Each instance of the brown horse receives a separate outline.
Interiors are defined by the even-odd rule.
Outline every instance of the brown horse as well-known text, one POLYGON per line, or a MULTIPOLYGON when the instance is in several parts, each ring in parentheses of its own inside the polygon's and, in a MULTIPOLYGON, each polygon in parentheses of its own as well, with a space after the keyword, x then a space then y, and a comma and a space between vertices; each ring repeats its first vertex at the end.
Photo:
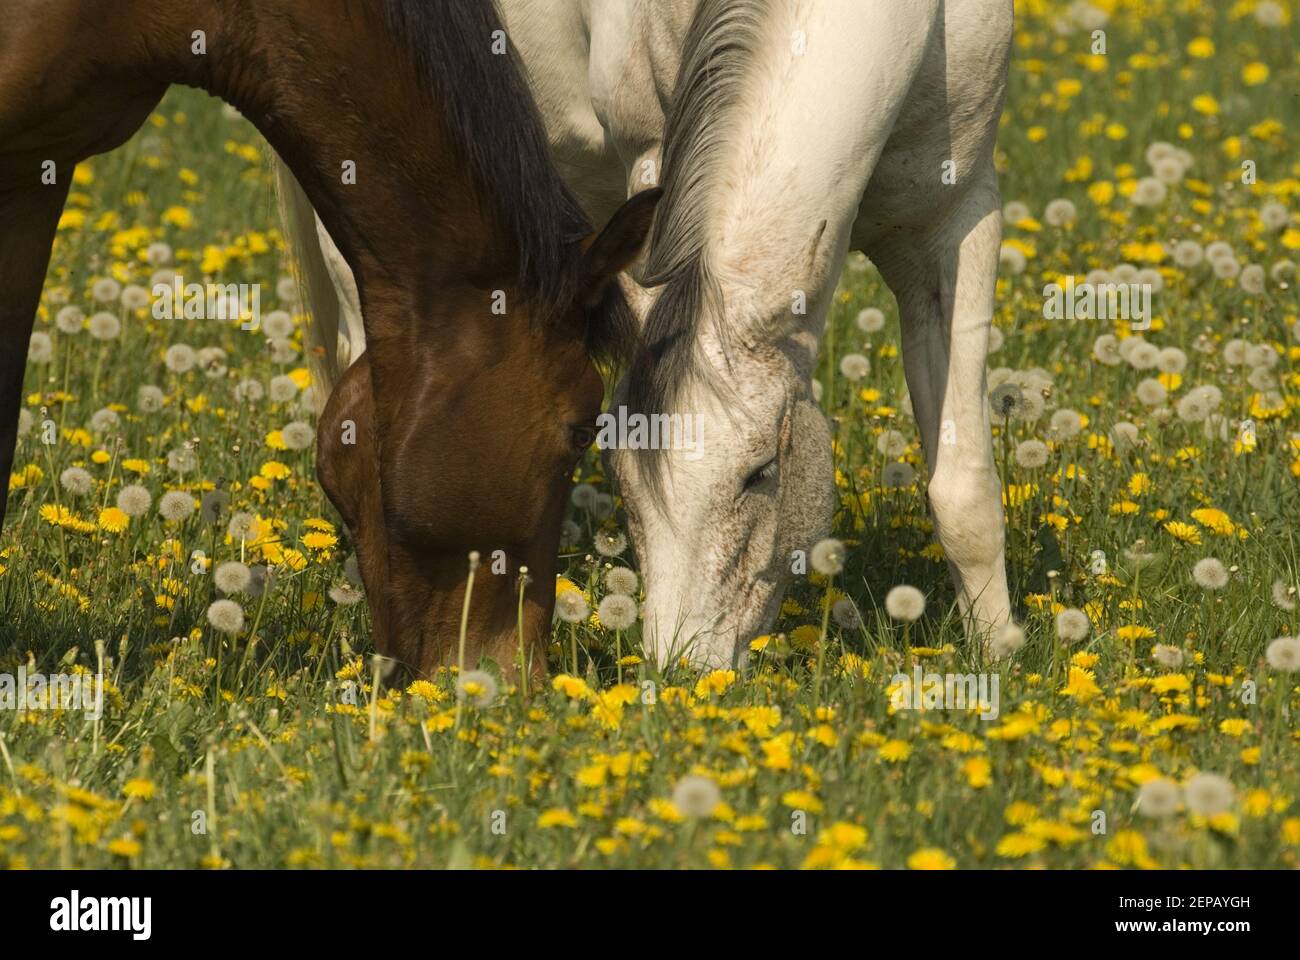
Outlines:
MULTIPOLYGON (((595 362, 627 347, 632 320, 614 278, 640 251, 658 196, 651 192, 630 200, 596 237, 549 160, 543 127, 489 0, 1 0, 0 33, 0 339, 0 522, 7 490, 28 343, 58 220, 77 161, 122 144, 143 123, 171 82, 199 87, 232 103, 254 123, 292 170, 358 279, 368 350, 337 387, 319 427, 319 478, 353 533, 380 651, 418 675, 454 659, 469 551, 504 551, 510 567, 503 576, 479 571, 470 612, 468 663, 487 654, 509 669, 516 648, 517 567, 530 567, 523 625, 533 645, 549 634, 557 540, 571 469, 590 441, 604 391, 595 362)), ((532 671, 540 671, 545 657, 534 651, 532 671)))

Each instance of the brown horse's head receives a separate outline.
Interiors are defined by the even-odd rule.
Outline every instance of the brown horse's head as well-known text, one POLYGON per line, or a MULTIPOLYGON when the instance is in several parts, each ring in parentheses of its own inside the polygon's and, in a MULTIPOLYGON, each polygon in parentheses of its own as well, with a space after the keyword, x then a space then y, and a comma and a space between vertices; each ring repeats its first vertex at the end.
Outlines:
MULTIPOLYGON (((512 674, 518 661, 519 573, 526 565, 530 582, 524 591, 522 623, 533 672, 542 670, 554 599, 555 559, 563 513, 576 461, 592 443, 605 389, 595 361, 614 353, 633 325, 616 276, 639 254, 660 194, 658 190, 641 193, 623 205, 600 234, 573 245, 558 296, 548 304, 523 298, 511 284, 493 288, 488 281, 439 292, 433 316, 392 336, 369 337, 366 350, 336 386, 321 418, 317 463, 320 481, 351 529, 374 623, 376 648, 413 675, 428 675, 440 664, 455 663, 471 552, 482 558, 474 577, 468 621, 467 667, 487 655, 512 674), (492 296, 507 306, 498 314, 484 308, 492 296)), ((366 303, 368 313, 383 313, 383 303, 366 303)))

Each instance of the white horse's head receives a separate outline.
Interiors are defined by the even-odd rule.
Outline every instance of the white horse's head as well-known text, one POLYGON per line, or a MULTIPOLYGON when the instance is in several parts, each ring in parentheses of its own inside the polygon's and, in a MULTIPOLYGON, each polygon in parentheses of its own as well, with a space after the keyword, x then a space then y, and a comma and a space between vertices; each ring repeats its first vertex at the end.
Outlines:
POLYGON ((799 555, 827 533, 835 503, 830 431, 810 388, 822 318, 792 311, 792 305, 748 298, 742 289, 711 280, 699 266, 690 267, 663 288, 647 319, 648 341, 657 344, 616 391, 613 411, 630 423, 619 443, 606 450, 606 461, 622 495, 645 586, 644 631, 646 651, 662 665, 685 655, 695 666, 728 667, 744 660, 748 641, 770 626, 799 555), (713 314, 725 317, 725 326, 708 321, 713 314))

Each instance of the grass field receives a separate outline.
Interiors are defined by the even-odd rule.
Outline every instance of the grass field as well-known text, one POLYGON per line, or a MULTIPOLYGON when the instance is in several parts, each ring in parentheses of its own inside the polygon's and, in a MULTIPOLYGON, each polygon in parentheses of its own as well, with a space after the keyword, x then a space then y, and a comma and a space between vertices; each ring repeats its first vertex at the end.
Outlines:
MULTIPOLYGON (((1088 9, 1023 1, 998 161, 1008 213, 990 387, 1014 406, 995 436, 1007 489, 1010 580, 1026 642, 997 659, 964 645, 925 507, 924 465, 903 385, 894 300, 868 263, 851 260, 837 294, 820 378, 835 430, 844 572, 795 584, 773 636, 757 639, 750 673, 658 673, 634 657, 616 666, 613 635, 591 617, 575 629, 584 675, 569 676, 570 628, 557 623, 549 686, 540 691, 480 690, 458 707, 454 675, 396 690, 374 689, 365 604, 347 578, 348 539, 313 477, 306 357, 260 138, 246 122, 195 91, 174 90, 132 142, 81 167, 60 229, 29 360, 22 430, 0 548, 0 674, 103 672, 109 685, 101 719, 76 711, 0 709, 0 864, 12 867, 708 866, 719 867, 1294 867, 1300 864, 1300 769, 1296 645, 1300 555, 1300 331, 1293 266, 1300 244, 1300 49, 1287 3, 1103 0, 1107 53, 1093 53, 1088 9), (1134 336, 1128 323, 1044 317, 1044 284, 1096 270, 1159 285, 1151 329, 1134 336), (262 285, 263 329, 249 332, 235 322, 153 319, 149 293, 156 270, 262 285), (984 675, 999 681, 999 712, 898 708, 894 676, 924 671, 984 675), (885 613, 884 594, 903 583, 926 593, 926 614, 907 624, 885 613)), ((593 539, 622 521, 573 508, 579 535, 557 590, 580 590, 593 610, 604 595, 606 564, 593 539)), ((594 451, 576 477, 609 491, 594 451)))

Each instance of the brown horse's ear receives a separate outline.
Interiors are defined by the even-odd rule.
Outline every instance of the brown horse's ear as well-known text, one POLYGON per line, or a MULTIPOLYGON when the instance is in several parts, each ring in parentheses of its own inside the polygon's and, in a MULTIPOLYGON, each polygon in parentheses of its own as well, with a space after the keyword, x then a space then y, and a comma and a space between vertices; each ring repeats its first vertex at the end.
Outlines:
POLYGON ((593 306, 600 301, 609 282, 636 260, 641 251, 651 227, 655 210, 663 194, 662 188, 653 188, 636 194, 624 203, 614 214, 601 232, 587 245, 582 257, 580 272, 580 295, 586 305, 593 306))

